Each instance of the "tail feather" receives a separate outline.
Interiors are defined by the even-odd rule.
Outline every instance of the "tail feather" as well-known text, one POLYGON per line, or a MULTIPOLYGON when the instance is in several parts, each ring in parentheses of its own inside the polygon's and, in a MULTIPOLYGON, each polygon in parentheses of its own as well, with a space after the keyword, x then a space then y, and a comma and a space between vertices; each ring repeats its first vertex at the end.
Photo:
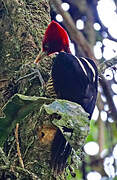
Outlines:
POLYGON ((58 129, 55 136, 53 141, 51 151, 52 149, 51 154, 51 166, 53 170, 55 175, 57 175, 63 172, 64 169, 66 165, 67 161, 68 158, 70 154, 72 149, 70 145, 66 140, 63 135, 61 131, 58 129))
POLYGON ((57 174, 58 174, 62 172, 63 172, 64 169, 66 165, 69 154, 70 155, 72 147, 71 149, 71 147, 67 141, 67 143, 63 153, 58 160, 58 162, 57 162, 59 169, 58 167, 57 174))

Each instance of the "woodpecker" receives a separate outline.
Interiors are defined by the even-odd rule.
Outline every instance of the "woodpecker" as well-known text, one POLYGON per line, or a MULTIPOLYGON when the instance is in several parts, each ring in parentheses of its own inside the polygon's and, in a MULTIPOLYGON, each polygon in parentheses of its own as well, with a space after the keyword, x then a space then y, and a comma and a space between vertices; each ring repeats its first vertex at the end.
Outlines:
MULTIPOLYGON (((47 83, 46 87, 47 93, 48 94, 52 97, 56 97, 61 99, 65 99, 80 104, 89 115, 90 120, 95 106, 97 96, 98 78, 98 71, 94 61, 88 58, 81 57, 79 58, 71 54, 70 48, 69 45, 69 40, 67 32, 56 22, 52 21, 48 26, 45 32, 45 33, 42 44, 42 51, 37 57, 34 62, 37 63, 46 56, 48 56, 54 53, 57 53, 53 61, 51 76, 47 83)), ((68 157, 70 155, 72 148, 68 142, 67 142, 62 133, 58 128, 52 144, 51 162, 51 166, 54 171, 56 171, 56 174, 60 174, 63 170, 65 168, 68 157)), ((65 128, 65 131, 72 132, 72 130, 65 128)))

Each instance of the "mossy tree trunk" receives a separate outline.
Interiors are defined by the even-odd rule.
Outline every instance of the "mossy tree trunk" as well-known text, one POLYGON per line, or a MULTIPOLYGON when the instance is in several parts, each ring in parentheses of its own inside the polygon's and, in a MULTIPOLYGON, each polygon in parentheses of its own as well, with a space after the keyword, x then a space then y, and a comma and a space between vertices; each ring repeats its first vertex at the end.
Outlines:
MULTIPOLYGON (((47 26, 50 20, 49 11, 49 6, 47 0, 7 0, 0 0, 0 115, 3 115, 2 110, 1 110, 5 103, 7 103, 12 96, 16 93, 21 93, 27 95, 35 95, 40 96, 40 82, 38 78, 33 79, 35 80, 30 81, 30 77, 17 82, 19 78, 28 74, 32 72, 33 62, 37 54, 41 48, 41 44, 44 33, 47 26)), ((26 119, 29 119, 24 122, 28 124, 23 125, 21 129, 25 130, 24 131, 23 135, 23 139, 29 141, 30 144, 30 139, 26 139, 30 130, 27 133, 27 127, 34 129, 34 125, 33 116, 26 119)), ((48 77, 48 73, 50 70, 50 66, 48 62, 46 67, 46 60, 43 67, 43 64, 40 69, 45 80, 46 81, 48 77)), ((30 158, 30 163, 36 154, 31 154, 29 158, 30 158)), ((9 148, 7 143, 5 152, 9 153, 9 148)), ((24 176, 27 174, 29 179, 29 174, 21 170, 17 170, 23 172, 24 176)), ((8 174, 4 178, 8 175, 9 169, 7 172, 6 168, 3 172, 8 174)), ((30 176, 33 179, 37 178, 32 174, 30 176)), ((10 136, 14 138, 14 133, 10 136)), ((14 176, 10 176, 11 180, 14 176)), ((11 170, 11 174, 15 174, 12 172, 11 170)), ((11 146, 13 142, 9 145, 11 146)), ((15 157, 13 157, 14 162, 15 157)), ((10 141, 9 139, 6 141, 10 141)), ((16 147, 12 149, 16 149, 16 147)), ((34 151, 31 152, 34 153, 34 151)), ((12 159, 9 160, 12 161, 12 159)), ((22 132, 21 135, 22 137, 22 132)), ((47 166, 46 169, 47 171, 47 166)), ((48 180, 48 175, 47 178, 48 180)))
MULTIPOLYGON (((41 48, 41 44, 43 35, 46 28, 50 20, 49 11, 49 6, 47 0, 32 0, 34 1, 28 0, 0 0, 0 107, 2 107, 12 94, 17 91, 24 94, 29 95, 39 95, 39 90, 35 91, 34 89, 39 88, 39 80, 33 82, 26 79, 19 82, 16 88, 15 80, 29 73, 33 65, 33 62, 37 54, 41 48)), ((46 65, 42 66, 44 76, 47 80, 49 67, 48 63, 46 69, 46 65)))
MULTIPOLYGON (((58 105, 61 101, 54 104, 55 108, 51 113, 47 112, 42 108, 44 104, 50 104, 54 101, 51 99, 41 99, 31 98, 28 96, 42 96, 43 92, 38 77, 33 78, 33 75, 23 79, 22 77, 27 75, 32 72, 36 68, 33 63, 34 60, 41 47, 42 38, 46 28, 50 20, 48 0, 0 0, 0 109, 1 107, 0 116, 3 115, 2 109, 6 102, 7 104, 4 109, 5 117, 0 119, 0 144, 2 144, 1 139, 5 139, 6 134, 10 134, 5 142, 4 147, 0 148, 0 179, 10 178, 11 179, 45 179, 43 180, 55 179, 51 171, 49 163, 50 159, 50 150, 52 141, 56 130, 56 126, 60 127, 69 124, 68 128, 70 128, 70 122, 75 123, 74 126, 76 128, 78 124, 78 133, 74 128, 74 138, 71 143, 75 147, 74 143, 77 138, 77 145, 79 149, 78 155, 80 156, 82 146, 88 131, 89 122, 87 119, 87 115, 80 109, 81 113, 81 117, 76 115, 76 109, 73 110, 75 114, 71 114, 72 104, 68 105, 70 103, 62 101, 62 104, 66 103, 61 109, 58 105), (58 116, 55 110, 58 106, 58 111, 68 106, 68 108, 65 115, 60 115, 63 116, 63 120, 52 125, 54 119, 57 121, 58 116), (13 98, 12 96, 17 93, 23 94, 27 96, 15 95, 13 98), (21 151, 21 158, 20 155, 19 148, 21 151), (73 122, 71 120, 73 117, 73 122)), ((51 66, 51 58, 46 58, 42 63, 41 61, 39 68, 45 82, 48 80, 51 66)), ((73 104, 73 108, 80 108, 73 104)), ((63 179, 65 177, 62 176, 57 178, 63 179)), ((69 138, 65 137, 68 141, 69 138)))

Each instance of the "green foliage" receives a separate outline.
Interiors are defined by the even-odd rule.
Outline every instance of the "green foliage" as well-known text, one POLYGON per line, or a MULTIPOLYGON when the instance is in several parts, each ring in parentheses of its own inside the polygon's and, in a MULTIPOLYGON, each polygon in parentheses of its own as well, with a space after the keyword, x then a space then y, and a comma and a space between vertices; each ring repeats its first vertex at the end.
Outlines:
MULTIPOLYGON (((72 151, 72 160, 74 168, 72 166, 73 172, 70 171, 68 167, 67 172, 67 179, 75 179, 79 178, 79 174, 76 169, 77 164, 79 164, 80 159, 80 155, 82 152, 82 148, 89 129, 89 123, 88 114, 83 110, 81 106, 75 103, 69 101, 56 99, 56 100, 44 97, 26 96, 19 94, 17 94, 12 97, 4 107, 2 112, 6 115, 0 118, 0 146, 3 146, 8 136, 12 136, 12 130, 16 127, 16 123, 20 123, 20 131, 21 145, 22 157, 24 152, 27 156, 27 160, 32 162, 32 158, 29 158, 32 153, 34 154, 33 160, 34 162, 43 156, 44 157, 38 161, 41 165, 37 164, 33 164, 30 168, 31 171, 36 166, 38 170, 33 172, 42 177, 41 173, 44 169, 43 179, 45 179, 45 171, 48 173, 48 171, 46 171, 46 167, 49 168, 49 159, 48 161, 49 153, 45 149, 42 154, 42 149, 43 145, 41 143, 38 139, 38 135, 37 135, 39 127, 43 128, 43 125, 48 125, 53 124, 58 127, 62 131, 64 136, 75 150, 72 151), (63 127, 72 129, 74 133, 65 133, 63 127), (33 129, 36 133, 33 138, 33 129), (43 165, 44 161, 46 163, 43 165), (74 151, 77 150, 77 152, 74 151), (34 125, 33 123, 34 120, 34 125), (76 178, 75 176, 76 173, 76 178)), ((68 163, 69 165, 71 162, 71 158, 68 163)), ((52 176, 49 173, 48 176, 52 176)))
POLYGON ((91 120, 90 123, 90 130, 89 134, 86 139, 86 142, 95 141, 97 140, 98 135, 98 131, 96 123, 94 120, 91 120))
POLYGON ((71 172, 67 167, 67 169, 66 173, 67 171, 66 180, 77 180, 82 179, 81 172, 77 169, 73 169, 73 172, 71 172))
POLYGON ((12 130, 14 128, 15 128, 16 123, 20 122, 30 113, 34 110, 39 109, 45 103, 51 103, 52 101, 52 99, 48 99, 43 97, 34 97, 26 96, 19 94, 17 94, 11 98, 5 106, 4 105, 3 111, 5 115, 5 117, 1 117, 0 120, 0 146, 2 146, 8 135, 12 130))
POLYGON ((16 123, 20 122, 28 115, 32 112, 36 110, 43 112, 43 109, 49 115, 56 114, 60 116, 59 120, 55 118, 54 120, 49 119, 51 120, 49 121, 58 127, 59 127, 67 139, 75 150, 82 146, 87 135, 88 131, 89 122, 88 118, 88 114, 83 110, 81 106, 75 103, 64 100, 56 100, 43 97, 38 97, 32 96, 34 97, 29 96, 25 96, 20 94, 16 94, 16 95, 12 97, 3 109, 3 111, 5 115, 5 117, 0 118, 0 145, 1 147, 4 143, 9 134, 15 127, 16 123), (63 132, 63 127, 69 128, 73 130, 72 136, 63 132))

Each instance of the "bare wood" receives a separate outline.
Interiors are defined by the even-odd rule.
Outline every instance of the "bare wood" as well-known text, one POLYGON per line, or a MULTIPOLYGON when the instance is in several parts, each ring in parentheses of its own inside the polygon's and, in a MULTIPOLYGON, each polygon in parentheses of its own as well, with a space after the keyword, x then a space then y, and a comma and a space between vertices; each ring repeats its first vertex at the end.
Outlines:
POLYGON ((117 120, 117 113, 115 105, 113 101, 111 93, 110 94, 111 91, 107 81, 102 74, 100 78, 100 83, 103 89, 104 94, 106 97, 109 107, 109 108, 111 112, 112 117, 116 122, 117 120))
POLYGON ((99 92, 98 95, 97 106, 99 111, 98 122, 98 130, 99 128, 98 134, 98 138, 99 150, 99 154, 103 151, 104 147, 105 138, 104 133, 104 123, 101 118, 101 111, 103 110, 104 106, 104 105, 101 98, 101 94, 99 92))
POLYGON ((18 132, 19 124, 18 123, 16 124, 15 135, 17 148, 17 152, 19 160, 20 163, 22 168, 24 168, 24 164, 22 158, 19 144, 18 136, 18 132))

